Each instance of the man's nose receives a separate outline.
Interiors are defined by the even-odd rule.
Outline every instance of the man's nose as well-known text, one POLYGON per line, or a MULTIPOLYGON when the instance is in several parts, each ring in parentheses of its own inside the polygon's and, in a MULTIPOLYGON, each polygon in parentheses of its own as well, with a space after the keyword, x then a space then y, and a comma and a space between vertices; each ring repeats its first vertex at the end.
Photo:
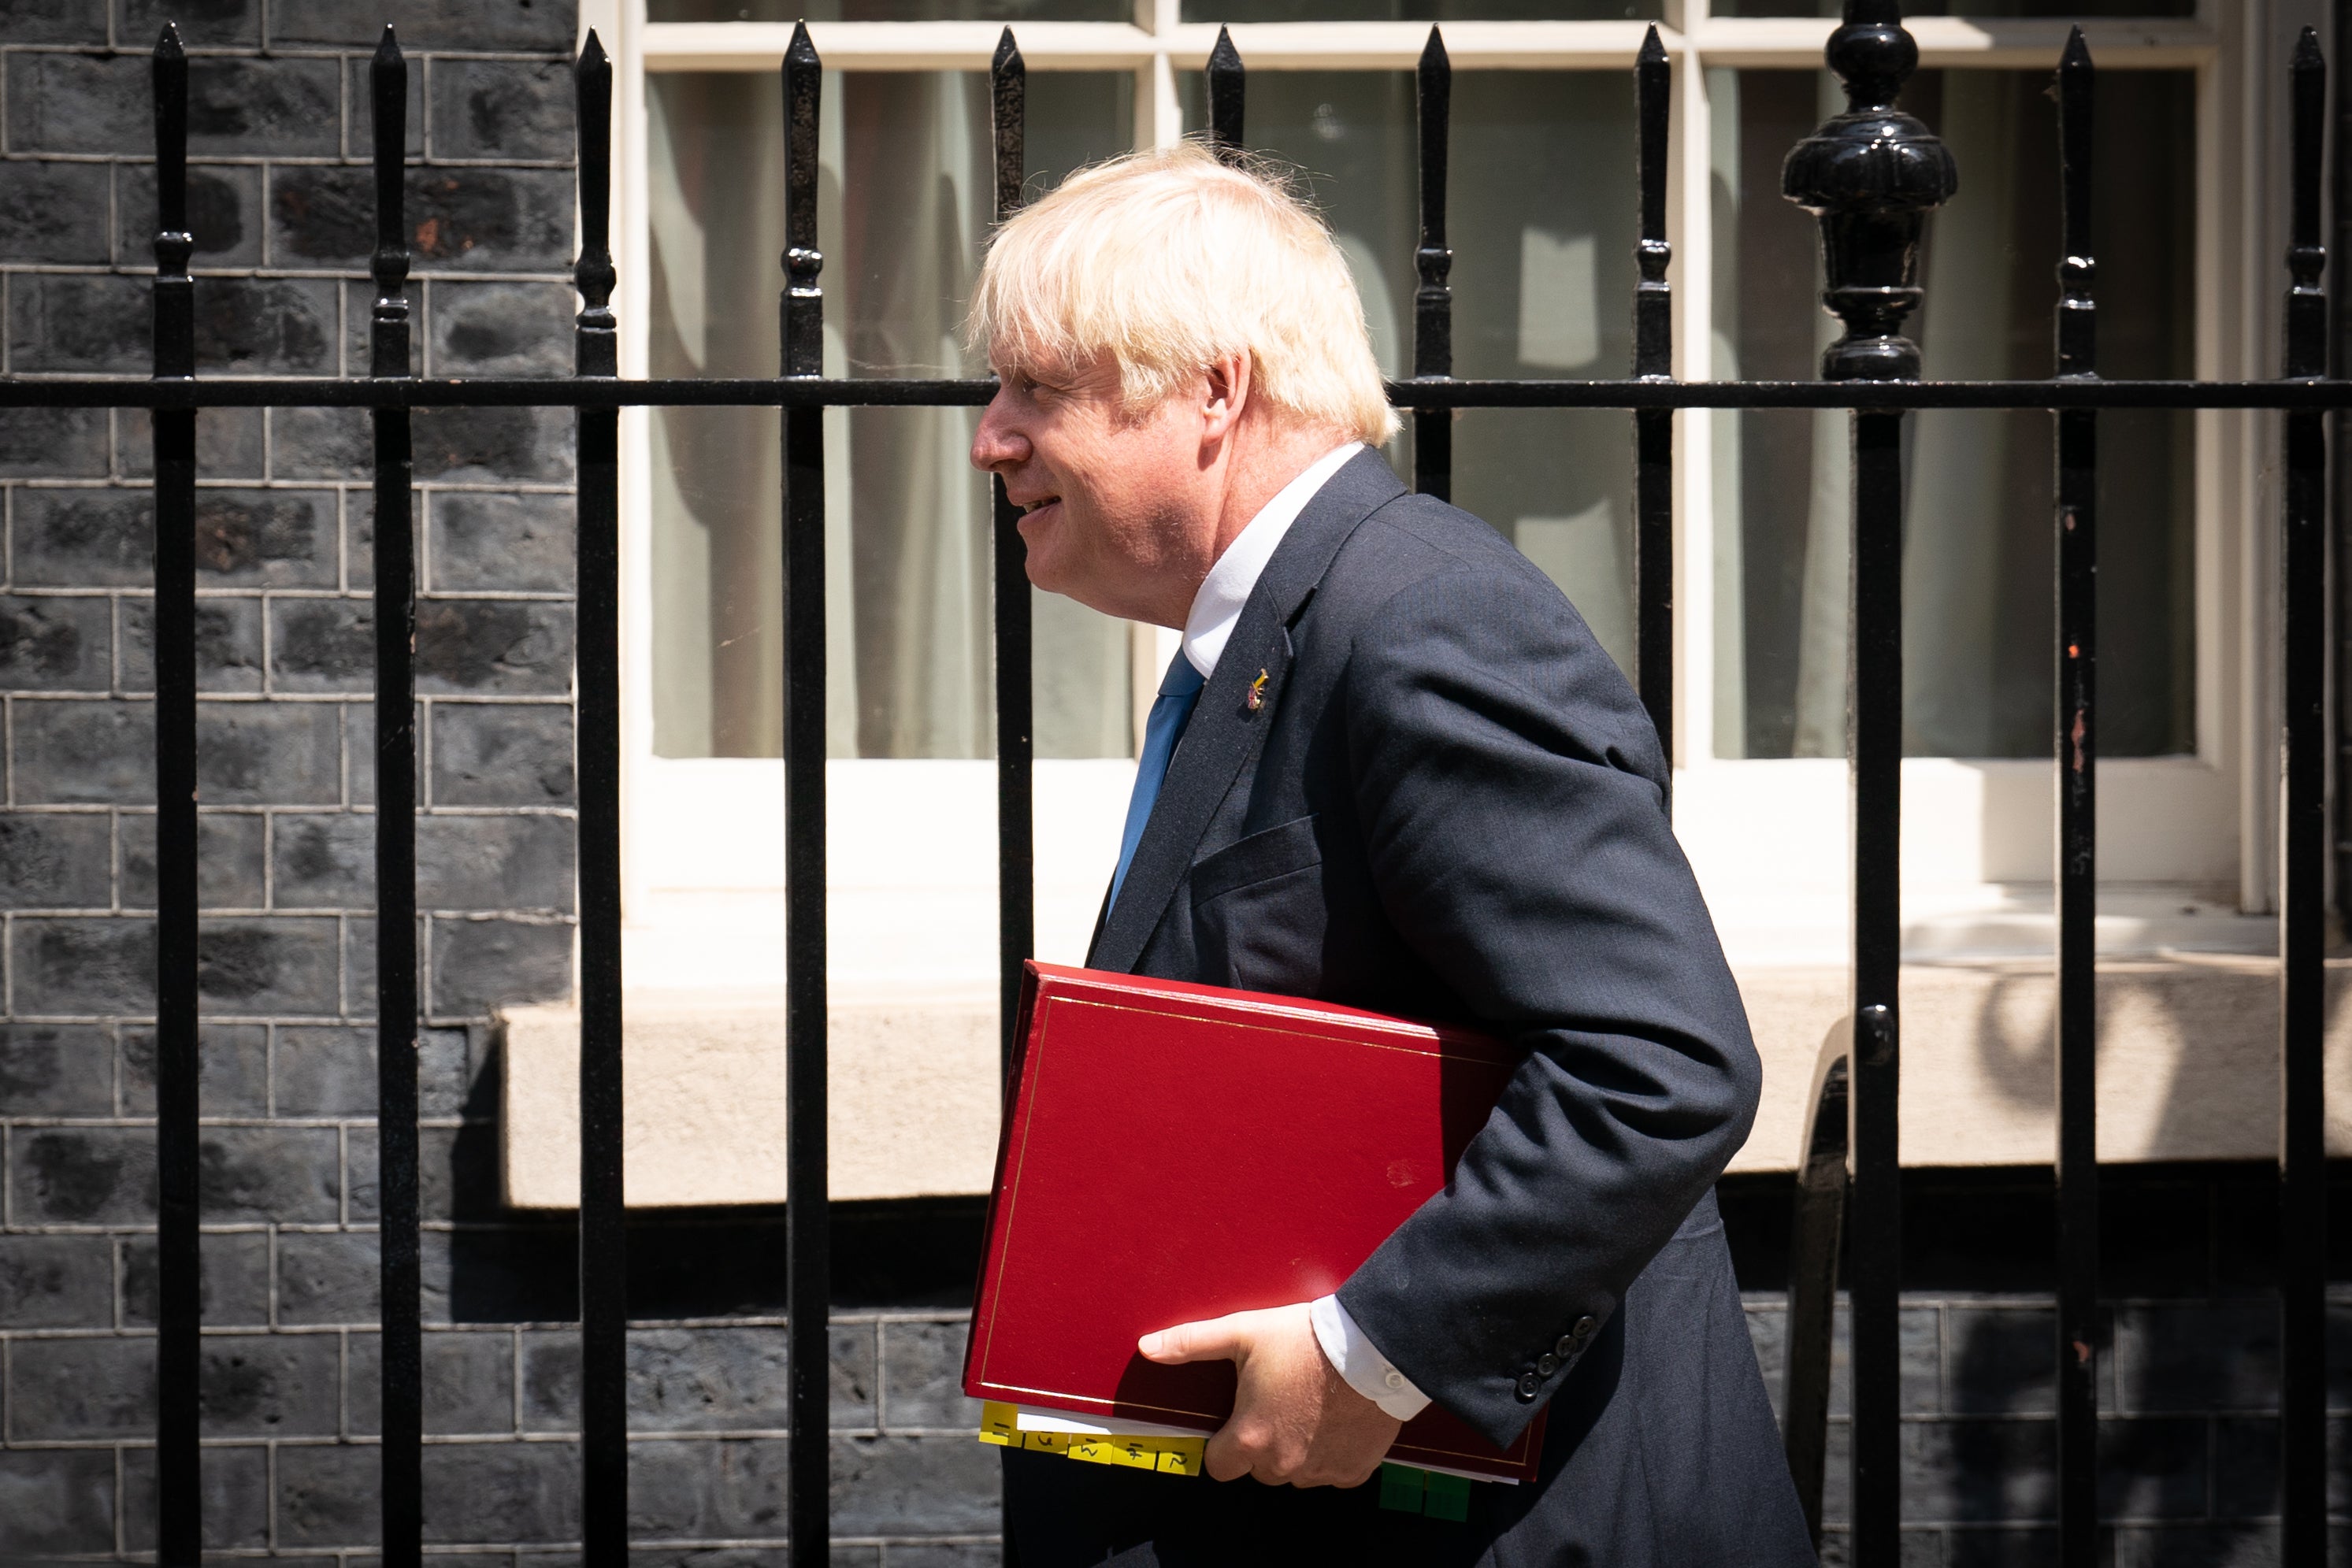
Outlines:
POLYGON ((987 407, 973 440, 969 459, 975 468, 991 472, 1022 464, 1031 456, 1030 441, 1012 428, 1011 422, 1002 411, 1005 394, 1000 392, 987 407))

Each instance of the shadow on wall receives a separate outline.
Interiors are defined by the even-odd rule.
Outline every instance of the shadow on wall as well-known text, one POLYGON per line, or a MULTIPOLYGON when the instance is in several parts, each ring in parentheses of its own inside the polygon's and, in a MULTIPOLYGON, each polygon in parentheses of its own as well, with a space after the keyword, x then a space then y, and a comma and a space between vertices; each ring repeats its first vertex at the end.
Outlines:
MULTIPOLYGON (((577 1224, 572 1216, 508 1209, 500 1201, 499 1101, 502 1046, 493 1028, 448 1148, 442 1179, 425 1178, 425 1221, 447 1220, 446 1262, 436 1291, 434 1232, 425 1236, 428 1316, 434 1293, 445 1293, 446 1321, 461 1323, 575 1322, 577 1318, 577 1224)), ((782 1316, 786 1301, 782 1205, 632 1210, 628 1218, 629 1316, 634 1320, 782 1316)), ((833 1284, 835 1307, 969 1308, 979 1265, 985 1197, 908 1199, 833 1205, 833 1284)))

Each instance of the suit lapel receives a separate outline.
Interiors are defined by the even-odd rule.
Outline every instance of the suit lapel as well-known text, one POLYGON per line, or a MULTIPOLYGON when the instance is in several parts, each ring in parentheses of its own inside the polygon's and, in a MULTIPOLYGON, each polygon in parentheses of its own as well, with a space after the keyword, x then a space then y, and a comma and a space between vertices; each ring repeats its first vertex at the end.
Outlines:
POLYGON ((1286 627, 1349 536, 1374 510, 1404 490, 1380 454, 1367 450, 1343 465, 1303 509, 1260 575, 1180 743, 1116 903, 1100 925, 1087 962, 1091 967, 1121 972, 1131 969, 1163 917, 1215 810, 1256 750, 1282 697, 1289 653, 1286 627), (1255 708, 1249 699, 1262 671, 1266 677, 1255 708))

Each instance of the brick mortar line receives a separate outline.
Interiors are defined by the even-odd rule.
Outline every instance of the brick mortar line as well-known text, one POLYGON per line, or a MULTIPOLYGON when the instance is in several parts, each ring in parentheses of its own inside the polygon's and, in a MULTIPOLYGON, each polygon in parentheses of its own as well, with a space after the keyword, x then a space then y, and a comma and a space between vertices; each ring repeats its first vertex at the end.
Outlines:
MULTIPOLYGON (((301 585, 271 585, 264 587, 226 587, 197 590, 198 603, 268 603, 279 601, 372 603, 373 587, 350 588, 301 585)), ((418 591, 418 604, 521 601, 568 604, 576 603, 577 594, 550 590, 498 590, 455 588, 418 591)), ((152 600, 153 589, 133 591, 29 586, 20 589, 0 589, 0 593, 25 599, 96 599, 134 595, 142 601, 152 600)), ((70 692, 73 688, 8 688, 12 695, 31 695, 44 691, 70 692)))
MULTIPOLYGON (((373 480, 341 476, 237 477, 198 476, 197 491, 273 490, 366 497, 372 493, 373 480)), ((0 487, 38 490, 79 490, 136 494, 152 491, 152 475, 108 475, 97 476, 26 476, 0 479, 0 487)), ((416 480, 413 488, 421 495, 447 494, 575 496, 576 483, 537 480, 493 481, 459 481, 428 478, 416 480)), ((152 593, 152 588, 117 585, 87 589, 80 591, 152 593)), ((244 585, 198 588, 199 595, 236 591, 244 585)), ((141 384, 124 377, 125 384, 141 384)), ((350 410, 355 415, 368 411, 350 410)))
MULTIPOLYGON (((200 904, 200 915, 224 920, 300 920, 314 921, 374 917, 380 912, 373 906, 317 906, 299 905, 270 907, 229 906, 200 904)), ((513 915, 530 924, 546 924, 552 920, 576 920, 576 914, 554 905, 509 905, 482 909, 453 907, 419 907, 418 917, 453 921, 513 915)), ((118 907, 73 907, 18 906, 12 913, 34 919, 100 919, 144 920, 155 917, 154 906, 130 904, 118 907)))
MULTIPOLYGON (((274 817, 288 816, 373 818, 377 812, 372 802, 347 806, 236 802, 198 806, 200 820, 236 817, 274 817)), ((494 820, 520 816, 576 818, 575 808, 554 806, 420 805, 416 813, 420 821, 427 818, 494 820)), ((109 816, 144 819, 153 817, 156 808, 151 804, 92 802, 36 802, 7 809, 10 815, 69 817, 109 816)), ((311 906, 331 913, 352 915, 373 914, 373 904, 311 906)))
MULTIPOLYGON (((245 692, 215 690, 198 693, 199 702, 240 706, 329 706, 373 701, 373 695, 365 692, 323 691, 245 692)), ((46 704, 92 703, 124 704, 153 702, 152 692, 43 689, 0 692, 0 698, 46 704)), ((532 706, 572 706, 568 694, 532 693, 506 695, 420 695, 419 704, 447 704, 451 706, 479 706, 531 699, 532 706)), ((279 809, 291 810, 340 803, 289 800, 279 809)), ((127 808, 136 802, 58 801, 52 804, 120 804, 127 808)), ((276 803, 262 803, 265 810, 276 803)))
MULTIPOLYGON (((371 60, 376 44, 276 44, 268 40, 209 46, 191 43, 183 37, 183 51, 192 58, 275 60, 279 59, 338 59, 356 64, 371 60)), ((146 60, 152 57, 152 45, 110 43, 0 43, 0 55, 56 55, 146 60)), ((572 64, 572 55, 525 50, 478 50, 403 44, 403 57, 413 63, 429 59, 500 60, 572 64)))
MULTIPOLYGON (((372 275, 364 269, 331 266, 299 267, 264 265, 246 267, 190 267, 194 281, 286 280, 346 281, 373 286, 372 275)), ((427 264, 410 274, 411 284, 485 282, 573 285, 571 275, 543 268, 492 269, 442 268, 427 264)), ((150 283, 157 281, 152 267, 111 263, 0 263, 0 273, 9 277, 112 277, 150 283)), ((140 371, 49 370, 24 372, 24 379, 46 376, 140 378, 140 371)), ((216 370, 207 374, 200 364, 196 380, 226 379, 216 370)), ((252 372, 257 378, 276 379, 276 372, 252 372)), ((570 380, 569 376, 551 374, 543 379, 570 380)), ((353 372, 351 379, 367 379, 353 372)), ((415 347, 425 346, 420 337, 415 347)))

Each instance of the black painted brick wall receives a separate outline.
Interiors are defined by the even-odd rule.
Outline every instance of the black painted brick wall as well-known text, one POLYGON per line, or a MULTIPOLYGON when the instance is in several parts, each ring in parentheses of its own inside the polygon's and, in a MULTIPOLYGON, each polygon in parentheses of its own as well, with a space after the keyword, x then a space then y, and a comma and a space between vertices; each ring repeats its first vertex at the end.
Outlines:
MULTIPOLYGON (((322 1564, 368 1562, 375 1545, 376 1421, 370 438, 365 413, 257 410, 200 415, 200 577, 206 1539, 218 1552, 322 1564)), ((147 371, 153 193, 148 53, 167 14, 191 50, 191 190, 202 371, 350 375, 365 370, 372 222, 365 60, 389 18, 411 58, 409 208, 420 373, 565 374, 571 367, 573 9, 565 0, 0 0, 0 362, 8 373, 147 371)), ((152 1554, 153 1535, 152 830, 150 434, 143 414, 0 413, 0 1563, 152 1554)), ((423 1049, 428 1536, 450 1568, 563 1561, 578 1536, 572 1228, 499 1207, 494 1008, 567 994, 573 941, 572 415, 560 411, 421 411, 415 417, 423 812, 417 827, 427 1029, 423 1049)), ((648 1223, 639 1242, 632 1353, 633 1531, 642 1563, 781 1563, 783 1534, 782 1260, 772 1215, 748 1224, 648 1223)), ((835 1331, 836 1562, 898 1568, 995 1561, 995 1468, 956 1388, 964 1329, 955 1310, 845 1311, 835 1331)))

